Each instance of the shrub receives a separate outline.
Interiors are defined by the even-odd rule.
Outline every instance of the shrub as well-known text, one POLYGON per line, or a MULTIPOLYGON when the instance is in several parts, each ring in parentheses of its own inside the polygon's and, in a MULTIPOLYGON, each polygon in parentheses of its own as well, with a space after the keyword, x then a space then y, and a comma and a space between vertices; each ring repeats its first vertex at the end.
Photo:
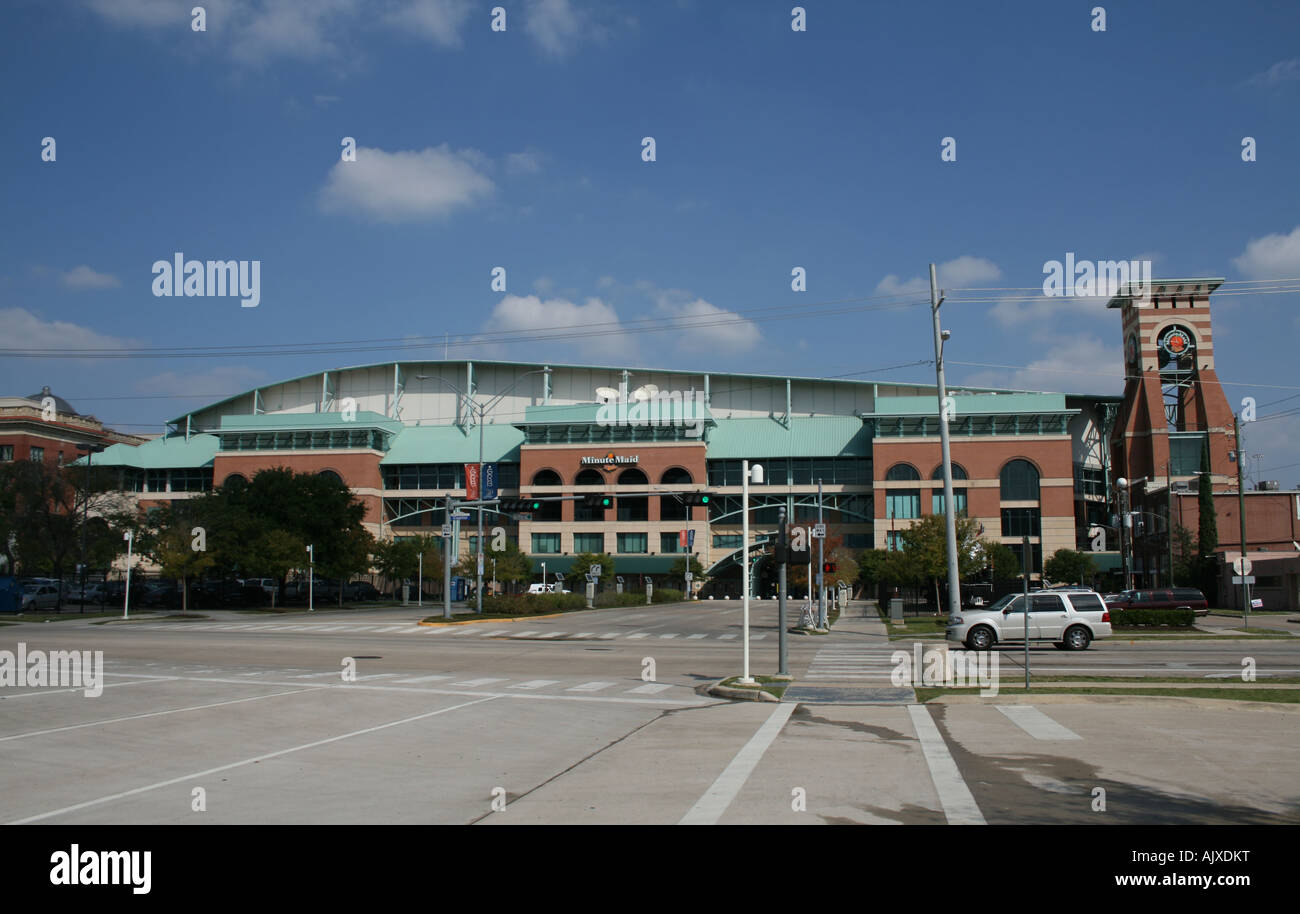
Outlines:
POLYGON ((1163 626, 1190 628, 1194 623, 1194 611, 1174 609, 1122 609, 1110 611, 1112 625, 1123 627, 1138 626, 1163 626))
POLYGON ((663 588, 654 590, 652 597, 653 603, 671 603, 684 601, 685 597, 683 590, 663 588))
POLYGON ((621 594, 614 591, 607 591, 597 595, 593 605, 597 607, 609 607, 645 605, 645 594, 629 593, 625 592, 621 594))
POLYGON ((517 615, 544 614, 565 610, 582 609, 586 607, 585 598, 579 594, 518 594, 514 595, 485 596, 483 602, 483 611, 487 613, 517 615))

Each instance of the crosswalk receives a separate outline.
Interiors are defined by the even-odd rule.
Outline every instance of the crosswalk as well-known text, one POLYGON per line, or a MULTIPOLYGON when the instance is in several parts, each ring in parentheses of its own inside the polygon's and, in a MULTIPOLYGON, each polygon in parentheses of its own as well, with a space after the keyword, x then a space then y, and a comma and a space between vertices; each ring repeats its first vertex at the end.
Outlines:
POLYGON ((894 667, 891 657, 893 650, 887 646, 845 646, 825 647, 817 652, 803 678, 808 681, 889 681, 894 667))
MULTIPOLYGON (((644 682, 637 680, 529 679, 461 673, 372 673, 358 671, 353 681, 359 685, 391 687, 406 690, 423 687, 442 692, 464 690, 502 694, 596 696, 612 695, 657 696, 675 687, 672 683, 644 682)), ((277 668, 217 667, 163 662, 105 661, 105 675, 112 679, 144 678, 148 679, 259 682, 282 684, 294 683, 330 685, 343 684, 341 670, 313 671, 301 668, 277 668)), ((693 691, 690 686, 678 686, 676 695, 693 691)))
MULTIPOLYGON (((380 634, 437 636, 459 640, 484 639, 553 641, 674 640, 689 642, 730 641, 741 637, 736 633, 721 633, 634 631, 601 632, 593 631, 516 630, 480 624, 425 626, 414 623, 294 623, 271 622, 241 623, 208 622, 204 623, 176 623, 136 624, 135 628, 151 631, 191 631, 287 634, 291 633, 344 635, 361 633, 380 634)), ((769 632, 751 632, 750 642, 759 642, 768 638, 769 632)))

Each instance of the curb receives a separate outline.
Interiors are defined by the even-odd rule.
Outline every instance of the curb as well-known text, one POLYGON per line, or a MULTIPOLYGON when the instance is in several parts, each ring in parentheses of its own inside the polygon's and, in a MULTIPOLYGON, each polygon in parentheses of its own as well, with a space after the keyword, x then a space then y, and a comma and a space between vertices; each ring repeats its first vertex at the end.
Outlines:
POLYGON ((416 625, 429 627, 454 626, 493 623, 509 624, 528 620, 558 618, 568 614, 564 613, 553 613, 555 614, 535 615, 508 618, 455 620, 434 622, 420 621, 416 625))
POLYGON ((702 685, 696 689, 697 694, 705 694, 721 698, 744 701, 773 702, 779 703, 781 699, 760 688, 751 689, 726 686, 721 685, 722 679, 714 683, 702 685))

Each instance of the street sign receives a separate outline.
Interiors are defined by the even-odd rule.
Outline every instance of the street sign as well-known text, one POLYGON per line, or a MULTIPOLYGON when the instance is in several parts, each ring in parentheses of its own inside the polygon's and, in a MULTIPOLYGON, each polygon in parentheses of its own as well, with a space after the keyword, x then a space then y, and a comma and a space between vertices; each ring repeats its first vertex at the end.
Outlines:
POLYGON ((452 528, 451 524, 443 524, 441 530, 442 536, 446 537, 450 537, 452 534, 452 528))
POLYGON ((1255 576, 1251 575, 1245 576, 1234 576, 1232 579, 1232 583, 1236 585, 1245 584, 1255 584, 1256 580, 1255 576))
POLYGON ((1253 567, 1252 561, 1243 556, 1234 560, 1233 567, 1237 575, 1242 576, 1249 575, 1253 567))
POLYGON ((453 521, 465 521, 469 520, 471 516, 468 514, 457 513, 450 516, 453 521))
POLYGON ((1263 609, 1263 600, 1260 598, 1253 598, 1251 601, 1251 605, 1253 609, 1263 609))
POLYGON ((693 580, 693 573, 687 571, 684 576, 687 582, 693 580))
POLYGON ((593 564, 589 566, 590 570, 590 574, 591 574, 598 578, 598 577, 602 576, 602 566, 598 564, 593 564))
POLYGON ((826 526, 824 523, 820 523, 813 526, 811 536, 815 539, 824 539, 826 536, 826 526))

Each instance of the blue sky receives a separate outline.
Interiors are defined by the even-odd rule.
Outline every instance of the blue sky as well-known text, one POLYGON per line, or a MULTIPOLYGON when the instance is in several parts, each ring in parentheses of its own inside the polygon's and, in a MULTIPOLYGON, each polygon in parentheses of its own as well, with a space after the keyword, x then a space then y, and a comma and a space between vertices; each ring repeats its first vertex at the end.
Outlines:
MULTIPOLYGON (((946 289, 1039 287, 1051 259, 1151 259, 1156 277, 1212 275, 1235 282, 1300 278, 1300 6, 1269 3, 1106 3, 1106 31, 1093 31, 1093 3, 805 3, 807 31, 793 32, 790 1, 602 2, 598 0, 210 0, 203 33, 191 30, 192 0, 15 0, 0 10, 5 236, 0 251, 0 336, 6 349, 237 347, 396 339, 365 352, 98 359, 0 358, 0 393, 26 394, 44 385, 123 430, 158 430, 165 419, 213 399, 327 367, 443 355, 428 339, 511 330, 514 342, 451 346, 450 355, 816 375, 872 371, 932 357, 924 277, 932 260, 946 289), (243 309, 233 297, 154 297, 152 263, 181 251, 187 258, 261 261, 261 304, 243 309), (646 331, 557 341, 520 340, 544 328, 593 324, 646 331), (356 138, 357 162, 340 162, 342 137, 356 138), (506 31, 491 31, 492 6, 505 7, 506 31), (807 270, 807 292, 791 290, 792 268, 807 270), (942 138, 956 140, 956 162, 940 161, 942 138), (1245 136, 1256 138, 1257 161, 1241 161, 1245 136), (506 293, 489 287, 496 266, 506 268, 506 293), (41 161, 42 138, 55 138, 56 161, 41 161), (656 161, 641 160, 644 136, 655 138, 656 161)), ((1111 393, 1122 391, 1119 316, 1096 301, 959 301, 1010 296, 952 292, 944 311, 952 383, 1111 393)), ((1216 298, 1215 353, 1232 402, 1255 395, 1261 421, 1249 429, 1248 450, 1288 486, 1300 480, 1300 395, 1298 292, 1216 298)), ((919 364, 858 377, 932 382, 932 366, 919 364)))

